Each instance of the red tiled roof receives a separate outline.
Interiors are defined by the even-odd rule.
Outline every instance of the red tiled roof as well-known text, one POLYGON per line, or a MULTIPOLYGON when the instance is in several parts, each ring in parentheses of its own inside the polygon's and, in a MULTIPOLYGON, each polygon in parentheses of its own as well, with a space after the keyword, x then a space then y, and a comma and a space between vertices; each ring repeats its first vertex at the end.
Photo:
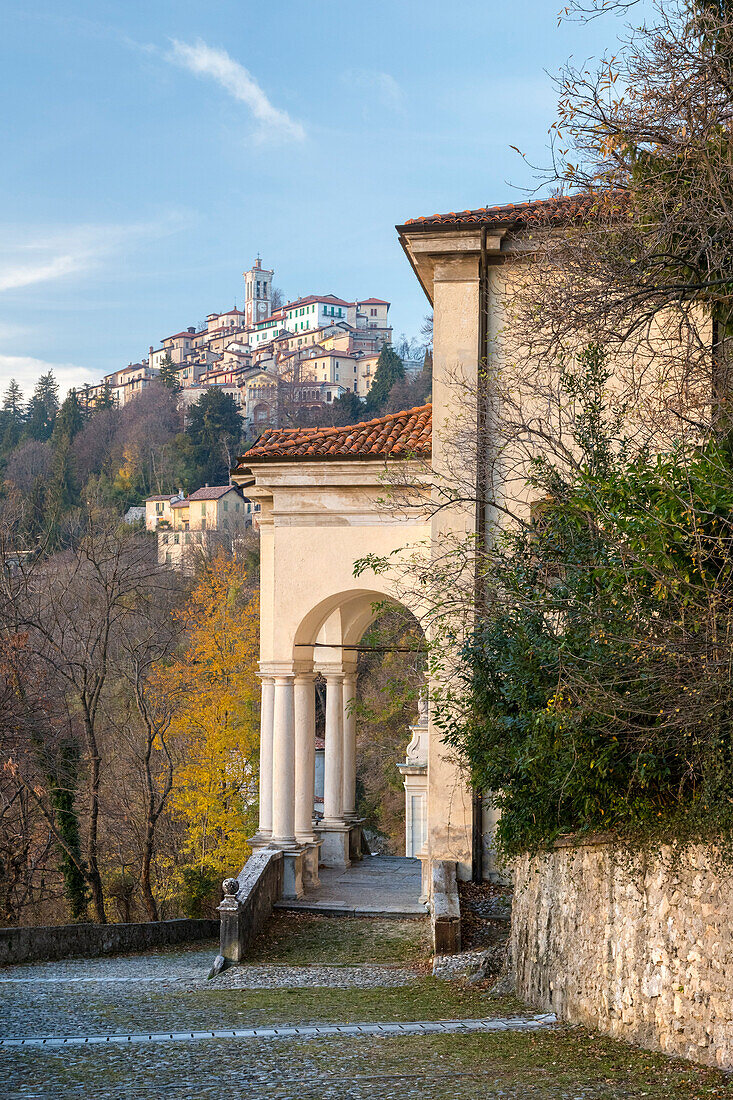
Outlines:
POLYGON ((204 486, 188 496, 188 501, 195 501, 214 500, 218 499, 230 491, 238 491, 237 486, 228 485, 224 486, 204 486))
POLYGON ((347 306, 351 304, 333 295, 310 295, 293 301, 288 303, 282 307, 283 311, 303 306, 308 304, 319 303, 342 306, 347 306))
POLYGON ((253 446, 239 458, 238 468, 246 469, 256 460, 338 460, 428 457, 431 452, 432 406, 428 404, 357 424, 337 428, 267 429, 253 446))
POLYGON ((356 304, 361 305, 385 305, 389 306, 391 303, 387 302, 387 301, 374 298, 370 298, 363 300, 358 300, 356 304))
MULTIPOLYGON (((610 195, 599 192, 556 197, 515 204, 506 204, 411 219, 405 223, 405 227, 476 224, 514 229, 532 225, 565 224, 578 218, 586 217, 600 207, 601 203, 609 199, 610 195)), ((615 193, 613 197, 615 202, 623 201, 622 193, 615 193)))

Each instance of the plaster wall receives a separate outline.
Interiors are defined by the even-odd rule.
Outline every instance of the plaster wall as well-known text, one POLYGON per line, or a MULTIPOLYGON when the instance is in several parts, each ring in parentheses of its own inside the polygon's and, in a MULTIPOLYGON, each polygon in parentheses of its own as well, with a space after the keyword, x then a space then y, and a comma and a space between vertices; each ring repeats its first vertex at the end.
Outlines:
MULTIPOLYGON (((469 499, 473 496, 475 480, 476 408, 475 399, 478 365, 479 272, 477 254, 440 256, 435 264, 433 286, 434 308, 433 422, 432 457, 435 503, 441 503, 444 492, 457 492, 469 499)), ((428 749, 428 847, 430 858, 456 862, 459 877, 470 878, 472 806, 468 782, 460 763, 442 741, 441 731, 431 722, 428 749)), ((437 559, 451 546, 469 536, 474 530, 475 515, 472 505, 458 504, 435 511, 431 524, 432 553, 437 559)), ((470 594, 473 586, 472 575, 458 573, 455 584, 470 594)), ((443 675, 449 678, 452 663, 449 655, 445 655, 443 675)))

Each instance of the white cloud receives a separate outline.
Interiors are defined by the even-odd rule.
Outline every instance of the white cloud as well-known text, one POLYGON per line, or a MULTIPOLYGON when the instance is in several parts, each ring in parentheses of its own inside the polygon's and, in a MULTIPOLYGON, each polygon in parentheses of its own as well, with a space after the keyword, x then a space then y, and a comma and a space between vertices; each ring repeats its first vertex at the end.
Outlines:
POLYGON ((365 69, 347 70, 343 75, 344 82, 369 93, 372 100, 381 106, 399 112, 404 111, 404 94, 401 87, 394 77, 384 71, 365 69))
POLYGON ((81 389, 86 383, 95 384, 99 381, 99 372, 71 364, 50 362, 29 356, 17 356, 0 354, 0 396, 5 390, 11 379, 15 379, 23 392, 26 399, 30 397, 40 375, 52 370, 57 380, 62 397, 71 388, 81 389))
POLYGON ((131 243, 157 238, 181 227, 181 218, 175 214, 166 216, 153 223, 134 223, 127 225, 83 225, 51 230, 24 229, 21 236, 17 227, 5 227, 0 233, 0 292, 13 290, 89 271, 107 256, 115 254, 131 243))
POLYGON ((277 138, 294 141, 303 141, 306 137, 304 127, 286 112, 274 106, 251 73, 225 51, 210 47, 200 40, 192 45, 173 39, 172 49, 166 56, 167 60, 184 68, 198 76, 211 78, 227 91, 234 99, 246 105, 258 124, 258 138, 277 138))

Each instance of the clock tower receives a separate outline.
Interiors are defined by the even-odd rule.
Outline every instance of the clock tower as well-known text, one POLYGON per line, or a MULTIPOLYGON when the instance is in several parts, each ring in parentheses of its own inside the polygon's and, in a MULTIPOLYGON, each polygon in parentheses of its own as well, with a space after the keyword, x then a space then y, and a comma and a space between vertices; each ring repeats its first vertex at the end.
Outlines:
POLYGON ((270 316, 272 311, 272 279, 275 271, 262 268, 259 254, 251 269, 243 273, 245 284, 245 301, 244 310, 246 327, 250 327, 256 323, 270 316))

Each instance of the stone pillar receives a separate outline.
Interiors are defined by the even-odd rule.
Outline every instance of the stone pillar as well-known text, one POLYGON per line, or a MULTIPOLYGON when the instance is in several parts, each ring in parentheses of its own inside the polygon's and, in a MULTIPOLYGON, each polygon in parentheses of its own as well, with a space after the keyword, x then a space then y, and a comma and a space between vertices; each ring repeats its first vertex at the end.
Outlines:
POLYGON ((343 673, 327 673, 325 740, 324 793, 324 824, 343 823, 343 673))
POLYGON ((273 766, 272 768, 273 737, 274 680, 270 677, 262 676, 261 697, 260 758, 259 797, 259 824, 257 840, 268 841, 272 833, 273 766))
POLYGON ((343 763, 342 806, 343 817, 347 821, 356 817, 355 785, 356 781, 356 723, 353 708, 356 692, 356 673, 346 673, 343 679, 343 763))
POLYGON ((325 758, 324 777, 324 817, 316 832, 322 840, 321 861, 325 866, 342 868, 350 866, 349 849, 350 825, 343 820, 344 745, 343 724, 343 672, 326 672, 327 691, 326 696, 325 758))
POLYGON ((315 782, 315 697, 314 672, 296 674, 294 691, 295 745, 295 830, 297 842, 304 847, 303 884, 306 889, 317 887, 320 883, 318 873, 320 842, 314 832, 313 821, 315 782))
POLYGON ((313 828, 313 819, 315 780, 315 701, 314 674, 296 674, 294 691, 295 743, 295 833, 299 843, 306 843, 314 839, 313 828))
POLYGON ((274 681, 273 736, 272 770, 273 774, 273 800, 272 843, 282 848, 294 848, 296 843, 295 832, 295 750, 293 697, 294 693, 293 675, 276 675, 274 681))

